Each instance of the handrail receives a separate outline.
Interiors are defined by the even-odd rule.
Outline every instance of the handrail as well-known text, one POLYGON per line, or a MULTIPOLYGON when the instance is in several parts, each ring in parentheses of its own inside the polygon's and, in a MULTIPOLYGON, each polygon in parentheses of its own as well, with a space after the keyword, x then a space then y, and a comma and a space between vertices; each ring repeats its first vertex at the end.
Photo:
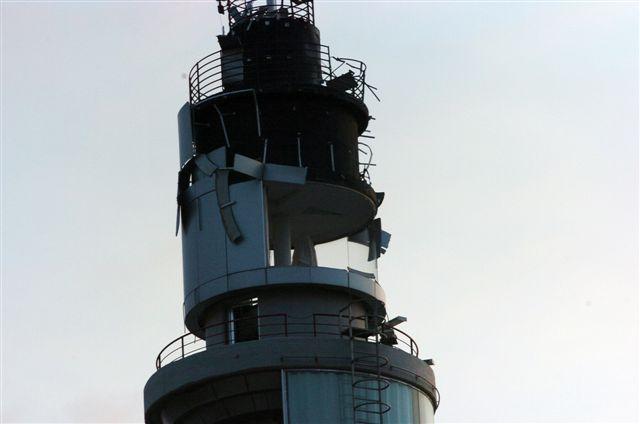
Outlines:
POLYGON ((261 88, 279 86, 301 86, 310 85, 321 86, 345 93, 358 100, 364 101, 365 88, 373 92, 374 88, 366 83, 366 65, 358 60, 331 56, 329 47, 321 44, 307 44, 303 47, 297 46, 269 46, 265 45, 252 46, 249 50, 227 53, 217 51, 203 57, 191 69, 188 76, 188 81, 191 104, 196 104, 226 90, 237 90, 239 84, 243 88, 261 88), (339 69, 345 73, 338 73, 339 69))
MULTIPOLYGON (((365 329, 369 318, 365 316, 352 317, 342 314, 328 314, 318 313, 305 317, 297 317, 282 313, 259 315, 255 317, 227 320, 204 327, 205 337, 201 338, 190 332, 174 339, 161 350, 156 359, 156 368, 158 369, 167 364, 184 358, 212 347, 234 344, 231 338, 231 328, 238 328, 238 323, 245 321, 257 321, 257 339, 265 339, 273 337, 310 337, 314 338, 325 337, 348 338, 349 334, 348 327, 365 329)), ((391 347, 402 350, 414 356, 418 356, 419 352, 416 342, 404 331, 393 328, 397 344, 391 347)), ((364 342, 375 343, 375 336, 364 333, 360 335, 356 335, 356 339, 364 342)))

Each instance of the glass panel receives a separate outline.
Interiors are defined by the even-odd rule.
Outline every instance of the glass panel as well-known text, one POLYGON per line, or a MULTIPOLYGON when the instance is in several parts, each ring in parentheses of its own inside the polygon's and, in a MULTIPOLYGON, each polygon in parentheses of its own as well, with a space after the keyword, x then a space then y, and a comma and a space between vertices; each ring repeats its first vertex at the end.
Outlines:
POLYGON ((352 423, 351 376, 344 373, 295 371, 287 373, 287 398, 288 422, 292 424, 303 424, 307 423, 322 424, 329 424, 352 423))
POLYGON ((232 343, 254 340, 259 339, 258 320, 258 298, 253 298, 235 306, 230 309, 230 338, 232 343))
POLYGON ((347 244, 347 238, 342 238, 331 242, 315 245, 317 261, 318 266, 341 269, 347 269, 348 265, 347 244))
POLYGON ((412 394, 415 390, 404 384, 392 381, 387 389, 382 392, 382 401, 392 408, 384 415, 384 421, 387 423, 414 423, 418 420, 414 420, 414 411, 412 402, 413 398, 412 394))
POLYGON ((433 406, 430 399, 422 392, 418 392, 419 410, 420 416, 419 420, 420 424, 429 424, 434 423, 434 413, 433 406))
POLYGON ((370 261, 368 260, 369 254, 369 247, 355 242, 348 242, 348 254, 349 268, 358 272, 370 278, 377 280, 378 275, 377 264, 377 259, 370 261))
POLYGON ((347 269, 360 274, 368 278, 377 279, 378 270, 377 269, 377 259, 370 261, 368 260, 369 252, 369 247, 355 242, 350 242, 346 237, 331 242, 315 245, 317 261, 318 266, 342 269, 347 269))
MULTIPOLYGON (((352 402, 351 373, 324 371, 288 371, 287 376, 287 398, 288 422, 292 424, 353 424, 354 403, 352 402)), ((382 401, 391 407, 383 416, 384 424, 430 424, 434 422, 434 414, 432 404, 427 396, 409 385, 391 380, 389 386, 381 392, 382 401)), ((366 405, 362 403, 378 400, 377 382, 373 377, 372 380, 361 381, 355 391, 356 401, 361 404, 357 411, 357 422, 379 423, 379 415, 370 411, 378 411, 379 404, 375 403, 366 405)))
MULTIPOLYGON (((358 375, 355 380, 356 389, 352 392, 355 396, 355 401, 353 407, 357 423, 380 423, 380 413, 383 413, 387 407, 380 403, 378 397, 383 393, 378 390, 379 380, 370 376, 362 375, 358 375)), ((384 399, 380 399, 385 404, 384 399)), ((380 384, 384 384, 382 381, 380 384)))

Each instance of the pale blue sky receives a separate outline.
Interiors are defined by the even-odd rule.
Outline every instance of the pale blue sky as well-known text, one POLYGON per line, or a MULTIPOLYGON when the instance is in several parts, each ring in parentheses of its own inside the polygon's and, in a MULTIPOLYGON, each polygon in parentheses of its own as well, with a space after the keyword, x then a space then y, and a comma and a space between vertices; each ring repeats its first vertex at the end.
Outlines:
MULTIPOLYGON (((369 103, 374 117, 375 187, 388 193, 380 215, 393 237, 391 247, 380 263, 381 284, 385 287, 391 312, 409 317, 404 327, 417 340, 425 357, 435 357, 437 378, 443 401, 436 417, 439 422, 508 422, 638 421, 638 5, 633 3, 501 3, 351 2, 319 0, 315 12, 324 41, 335 54, 362 58, 369 64, 369 81, 380 89, 382 103, 369 103)), ((183 75, 197 59, 217 49, 215 38, 221 27, 214 3, 79 2, 3 3, 2 11, 2 420, 8 422, 130 422, 143 420, 142 390, 159 350, 182 331, 180 241, 173 237, 176 174, 178 166, 176 112, 188 95, 183 75)))

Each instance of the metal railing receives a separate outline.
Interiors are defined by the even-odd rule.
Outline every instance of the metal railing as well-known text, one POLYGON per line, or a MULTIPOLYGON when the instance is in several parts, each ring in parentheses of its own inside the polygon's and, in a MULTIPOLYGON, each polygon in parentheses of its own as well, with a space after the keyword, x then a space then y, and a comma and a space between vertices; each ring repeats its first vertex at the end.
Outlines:
MULTIPOLYGON (((347 315, 329 314, 316 314, 306 317, 294 317, 284 313, 276 314, 260 315, 256 317, 224 321, 205 327, 205 338, 201 338, 192 333, 187 333, 173 340, 163 348, 156 358, 156 368, 158 369, 167 364, 213 347, 243 342, 231 333, 236 328, 247 328, 249 322, 257 321, 256 336, 250 340, 262 340, 270 338, 307 337, 316 338, 329 337, 349 339, 354 334, 353 327, 357 328, 356 339, 367 342, 375 343, 375 334, 369 334, 365 331, 367 327, 367 317, 351 317, 347 315)), ((394 337, 380 343, 391 345, 414 356, 418 356, 419 352, 417 344, 408 334, 396 328, 390 329, 394 337)))
MULTIPOLYGON (((366 70, 367 68, 365 63, 357 59, 337 57, 332 57, 338 64, 333 71, 334 75, 338 75, 338 71, 343 70, 347 72, 338 77, 335 77, 336 79, 348 77, 353 78, 353 88, 349 89, 352 96, 362 100, 364 99, 365 89, 368 89, 378 101, 379 99, 375 92, 377 88, 367 84, 366 81, 366 70)), ((331 81, 327 82, 330 86, 331 81)))
POLYGON ((297 87, 306 85, 323 86, 345 93, 363 102, 365 89, 369 89, 374 94, 375 88, 366 83, 366 66, 363 62, 353 59, 331 57, 329 46, 323 45, 307 44, 303 47, 279 46, 257 46, 245 51, 218 51, 205 56, 192 67, 189 74, 189 83, 190 103, 196 104, 224 91, 233 91, 240 88, 297 87))
POLYGON ((269 17, 299 19, 314 25, 314 7, 313 0, 303 0, 299 1, 293 0, 231 0, 223 1, 219 0, 219 11, 227 13, 230 27, 247 20, 254 19, 264 16, 269 17))

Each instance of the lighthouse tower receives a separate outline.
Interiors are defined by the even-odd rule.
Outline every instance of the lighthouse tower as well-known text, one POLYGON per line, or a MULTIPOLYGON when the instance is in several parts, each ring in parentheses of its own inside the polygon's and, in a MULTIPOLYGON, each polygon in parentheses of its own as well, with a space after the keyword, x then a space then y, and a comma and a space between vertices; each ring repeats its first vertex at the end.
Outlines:
POLYGON ((390 237, 376 216, 385 194, 374 190, 369 179, 371 133, 367 129, 371 118, 364 97, 375 97, 375 89, 367 83, 365 63, 335 55, 320 42, 312 0, 230 0, 218 3, 218 11, 228 17, 229 32, 217 37, 221 49, 196 62, 189 74, 189 101, 178 112, 180 159, 178 179, 176 233, 181 232, 184 275, 184 322, 189 332, 174 339, 157 355, 156 370, 144 388, 145 420, 149 423, 221 424, 250 423, 328 424, 343 423, 431 423, 439 401, 430 360, 422 359, 416 342, 400 328, 406 317, 387 317, 385 294, 377 274, 377 261, 388 247, 390 237))

